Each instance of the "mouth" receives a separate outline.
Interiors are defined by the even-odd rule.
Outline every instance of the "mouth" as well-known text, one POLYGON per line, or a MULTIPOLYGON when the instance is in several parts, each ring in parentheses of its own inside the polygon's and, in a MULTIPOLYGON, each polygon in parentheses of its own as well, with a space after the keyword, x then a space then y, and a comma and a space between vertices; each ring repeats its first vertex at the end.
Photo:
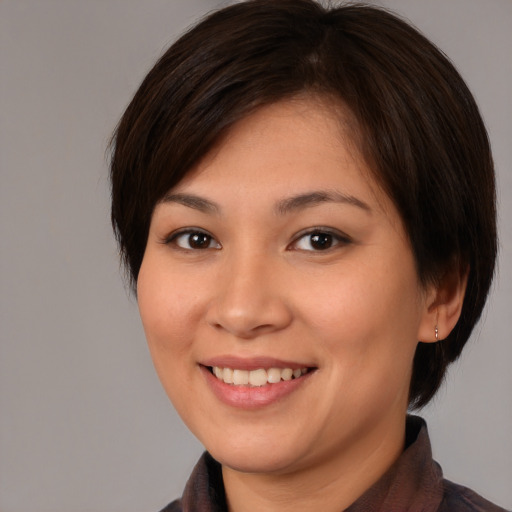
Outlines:
POLYGON ((293 395, 300 389, 307 389, 312 375, 319 368, 312 366, 304 366, 300 364, 281 361, 265 357, 248 359, 226 356, 221 356, 199 365, 206 380, 207 385, 220 402, 237 409, 252 410, 264 408, 285 399, 288 395, 293 395))
POLYGON ((315 368, 310 368, 306 367, 300 368, 279 368, 275 367, 265 368, 260 368, 249 370, 226 367, 214 366, 207 366, 208 371, 220 381, 226 384, 234 386, 256 387, 260 387, 298 379, 303 376, 315 370, 315 368))

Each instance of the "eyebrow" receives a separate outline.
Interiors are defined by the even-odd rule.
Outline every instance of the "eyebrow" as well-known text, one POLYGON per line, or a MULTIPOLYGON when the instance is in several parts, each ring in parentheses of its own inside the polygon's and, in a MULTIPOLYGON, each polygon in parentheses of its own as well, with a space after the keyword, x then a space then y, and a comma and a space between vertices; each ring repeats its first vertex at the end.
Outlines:
MULTIPOLYGON (((285 215, 297 210, 300 210, 316 206, 323 203, 338 203, 351 205, 359 208, 371 214, 371 209, 369 205, 354 196, 336 191, 332 190, 330 191, 316 191, 300 194, 278 201, 274 208, 275 212, 280 215, 285 215)), ((210 200, 191 194, 174 193, 165 195, 161 203, 169 203, 173 202, 205 213, 214 214, 220 213, 221 209, 218 204, 210 200)))
POLYGON ((162 199, 161 203, 167 203, 174 202, 185 206, 191 208, 195 209, 204 213, 214 213, 216 214, 220 212, 220 206, 216 203, 207 199, 194 195, 179 193, 173 194, 168 194, 162 199))
POLYGON ((275 207, 276 213, 283 215, 287 214, 295 210, 299 210, 312 207, 324 203, 339 203, 351 205, 359 208, 371 214, 371 209, 369 205, 352 195, 342 193, 338 191, 333 190, 331 191, 315 191, 298 195, 279 201, 275 207))

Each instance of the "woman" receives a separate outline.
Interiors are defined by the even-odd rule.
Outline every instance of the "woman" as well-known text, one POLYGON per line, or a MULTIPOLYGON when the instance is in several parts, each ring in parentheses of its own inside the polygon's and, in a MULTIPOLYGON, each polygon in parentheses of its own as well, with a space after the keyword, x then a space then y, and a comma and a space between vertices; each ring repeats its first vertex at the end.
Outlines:
POLYGON ((151 70, 126 111, 115 133, 111 167, 113 224, 138 301, 147 340, 159 376, 179 415, 208 450, 196 467, 183 496, 164 510, 179 510, 345 510, 501 510, 472 491, 442 479, 441 470, 432 459, 424 421, 406 414, 408 409, 426 405, 439 388, 448 365, 459 356, 483 308, 492 279, 496 252, 494 171, 486 132, 473 98, 455 69, 431 43, 399 18, 377 8, 353 5, 327 9, 310 0, 253 0, 216 11, 176 42, 151 70))

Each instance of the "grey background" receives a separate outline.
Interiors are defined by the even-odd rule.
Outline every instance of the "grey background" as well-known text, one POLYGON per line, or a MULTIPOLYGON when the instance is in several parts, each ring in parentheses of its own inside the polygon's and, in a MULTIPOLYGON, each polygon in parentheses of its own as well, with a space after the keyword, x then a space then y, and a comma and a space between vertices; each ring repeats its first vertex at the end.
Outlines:
MULTIPOLYGON (((0 145, 1 186, 0 197, 1 301, 0 386, 0 511, 5 512, 54 512, 155 511, 179 494, 201 448, 181 424, 158 383, 147 351, 135 303, 123 286, 109 224, 106 143, 120 115, 148 68, 180 31, 220 2, 204 0, 171 1, 157 0, 0 0, 0 145)), ((512 85, 512 0, 389 0, 381 3, 402 12, 452 57, 476 97, 488 125, 498 171, 501 242, 500 269, 485 321, 481 324, 460 363, 456 364, 438 398, 422 414, 428 419, 435 453, 447 477, 472 487, 506 507, 512 508, 512 375, 509 368, 511 359, 512 243, 511 101, 512 85)))

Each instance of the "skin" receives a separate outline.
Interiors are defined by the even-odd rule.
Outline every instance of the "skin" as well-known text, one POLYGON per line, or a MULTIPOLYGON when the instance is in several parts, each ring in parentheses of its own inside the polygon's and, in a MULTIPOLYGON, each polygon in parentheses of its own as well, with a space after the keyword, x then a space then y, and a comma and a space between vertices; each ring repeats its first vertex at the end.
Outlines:
POLYGON ((280 102, 260 109, 236 124, 218 146, 185 177, 154 210, 145 254, 138 280, 139 308, 152 357, 163 386, 186 424, 222 466, 229 508, 235 512, 266 510, 342 510, 351 504, 389 468, 403 450, 408 393, 413 358, 418 339, 433 342, 436 322, 443 337, 458 318, 464 288, 458 279, 448 292, 439 287, 424 288, 419 282, 411 249, 399 216, 389 198, 380 191, 339 120, 320 100, 304 98, 280 102), (212 391, 201 364, 220 355, 245 358, 270 357, 315 368, 291 393, 264 406, 246 409, 222 402, 212 391), (205 248, 192 247, 189 228, 200 229, 205 248), (328 241, 326 250, 312 245, 311 229, 328 241), (296 201, 289 198, 322 192, 323 199, 296 201), (216 205, 208 209, 202 199, 216 205))

